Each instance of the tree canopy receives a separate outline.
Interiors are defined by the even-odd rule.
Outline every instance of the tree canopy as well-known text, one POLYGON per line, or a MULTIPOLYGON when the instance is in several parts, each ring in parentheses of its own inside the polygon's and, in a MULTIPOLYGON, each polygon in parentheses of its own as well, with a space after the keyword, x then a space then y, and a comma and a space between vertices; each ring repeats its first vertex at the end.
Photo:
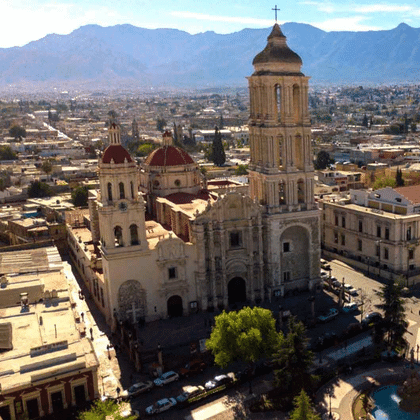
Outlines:
POLYGON ((215 128, 215 134, 212 147, 212 159, 211 159, 216 166, 223 166, 226 160, 226 156, 224 148, 222 141, 222 137, 220 132, 217 126, 215 128))
POLYGON ((53 166, 52 161, 49 159, 45 160, 44 160, 41 166, 41 170, 48 175, 52 172, 53 166))
POLYGON ((86 207, 88 204, 88 188, 85 186, 78 186, 72 190, 71 195, 73 204, 77 207, 86 207))
POLYGON ((17 159, 17 154, 12 150, 10 146, 0 146, 0 160, 12 160, 17 159))
POLYGON ((402 299, 403 280, 400 281, 395 282, 391 280, 381 287, 377 294, 381 299, 381 303, 377 306, 384 311, 384 319, 382 325, 385 335, 385 339, 388 345, 392 348, 401 347, 406 347, 407 342, 403 335, 407 332, 407 324, 403 298, 402 299))
POLYGON ((48 197, 52 195, 52 193, 51 189, 48 184, 38 181, 34 181, 29 185, 28 190, 28 196, 32 198, 39 198, 48 197))
POLYGON ((254 363, 262 357, 272 356, 279 343, 279 335, 276 330, 275 325, 275 320, 270 310, 257 307, 252 308, 246 307, 238 311, 234 311, 227 313, 224 311, 215 318, 215 323, 210 338, 206 341, 206 345, 212 352, 215 358, 215 362, 218 366, 225 367, 234 361, 238 360, 249 363, 254 363))
POLYGON ((387 187, 388 186, 392 188, 395 188, 396 186, 396 179, 392 177, 389 177, 386 176, 376 179, 372 186, 373 190, 375 190, 387 187))
POLYGON ((302 389, 307 389, 312 386, 312 382, 313 378, 310 372, 314 357, 313 352, 308 349, 309 340, 306 334, 306 329, 303 323, 294 317, 290 317, 288 324, 288 332, 286 336, 280 334, 280 343, 278 351, 275 353, 274 358, 276 365, 280 368, 275 370, 275 382, 277 386, 280 386, 292 392, 298 392, 302 389))
POLYGON ((332 159, 327 151, 321 150, 320 150, 317 155, 316 159, 314 163, 314 168, 317 170, 322 170, 327 168, 330 164, 334 163, 334 159, 332 159))
POLYGON ((103 401, 98 399, 89 410, 85 411, 79 415, 78 420, 106 420, 110 418, 114 420, 134 420, 138 417, 136 415, 132 415, 128 417, 123 417, 121 405, 112 400, 107 400, 103 401))
POLYGON ((13 125, 9 130, 9 132, 10 136, 16 138, 14 139, 19 139, 23 137, 26 137, 26 130, 22 127, 18 125, 13 125))
POLYGON ((295 397, 294 402, 294 408, 290 416, 290 420, 321 420, 320 416, 316 413, 311 405, 310 399, 306 392, 302 389, 299 395, 295 397))

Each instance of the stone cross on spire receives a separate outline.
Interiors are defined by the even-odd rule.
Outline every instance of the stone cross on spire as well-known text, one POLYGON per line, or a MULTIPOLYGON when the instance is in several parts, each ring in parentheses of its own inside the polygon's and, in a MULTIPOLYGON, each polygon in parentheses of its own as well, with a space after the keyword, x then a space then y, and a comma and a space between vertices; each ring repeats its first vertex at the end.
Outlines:
POLYGON ((275 5, 275 8, 271 9, 275 11, 275 20, 277 24, 277 11, 279 11, 281 10, 277 8, 277 5, 275 5))

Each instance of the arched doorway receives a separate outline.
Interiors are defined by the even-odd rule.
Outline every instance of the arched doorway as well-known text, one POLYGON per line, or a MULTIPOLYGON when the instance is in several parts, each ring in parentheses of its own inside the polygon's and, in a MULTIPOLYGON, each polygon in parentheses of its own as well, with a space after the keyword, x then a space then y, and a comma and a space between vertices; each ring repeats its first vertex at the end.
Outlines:
POLYGON ((174 295, 169 298, 167 302, 167 306, 168 316, 171 317, 178 317, 183 315, 183 308, 182 299, 179 295, 174 295))
POLYGON ((228 286, 228 303, 231 304, 239 303, 247 301, 246 300, 246 285, 245 280, 244 280, 240 277, 236 277, 229 281, 228 286))

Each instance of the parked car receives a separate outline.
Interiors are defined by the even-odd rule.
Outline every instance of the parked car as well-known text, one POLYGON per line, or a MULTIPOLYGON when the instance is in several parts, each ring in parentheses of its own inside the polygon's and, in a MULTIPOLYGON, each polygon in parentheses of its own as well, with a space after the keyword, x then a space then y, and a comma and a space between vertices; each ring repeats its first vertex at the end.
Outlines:
POLYGON ((177 404, 177 401, 173 398, 165 398, 160 400, 159 400, 154 404, 146 408, 146 414, 150 414, 148 415, 160 413, 169 409, 177 404))
POLYGON ((359 323, 352 323, 348 325, 348 326, 343 332, 342 337, 343 339, 347 339, 353 337, 357 335, 363 331, 363 328, 361 324, 359 323))
POLYGON ((205 383, 205 389, 210 390, 218 387, 225 384, 229 384, 233 382, 233 377, 225 374, 223 374, 215 377, 211 380, 205 383))
POLYGON ((364 326, 368 326, 368 325, 377 323, 381 321, 382 321, 382 315, 378 312, 370 312, 372 313, 368 313, 364 319, 362 321, 362 325, 364 326))
POLYGON ((147 382, 140 382, 136 383, 131 386, 126 390, 122 391, 120 395, 122 399, 126 399, 131 398, 144 392, 149 391, 151 390, 153 386, 153 382, 149 381, 145 381, 147 382))
POLYGON ((329 273, 325 271, 322 271, 321 269, 320 274, 320 278, 323 280, 328 280, 329 276, 329 273))
POLYGON ((329 271, 331 268, 327 261, 323 259, 320 259, 320 265, 322 269, 329 271))
POLYGON ((185 367, 180 369, 178 374, 182 377, 187 377, 195 374, 202 373, 206 367, 206 363, 198 359, 196 360, 191 361, 191 362, 186 364, 185 367))
POLYGON ((339 313, 337 309, 335 308, 330 308, 330 309, 327 314, 319 316, 318 319, 321 322, 326 322, 330 321, 336 317, 337 317, 339 313))
POLYGON ((157 386, 162 386, 171 382, 179 380, 179 376, 176 372, 172 371, 167 371, 169 372, 163 373, 158 379, 157 377, 154 381, 154 384, 157 386))
POLYGON ((341 287, 342 283, 339 281, 338 280, 336 277, 331 277, 331 282, 333 286, 337 288, 341 287))
POLYGON ((183 403, 187 401, 189 399, 201 394, 205 392, 205 388, 201 385, 197 386, 193 386, 187 385, 189 386, 185 386, 182 388, 183 392, 179 395, 176 397, 177 403, 183 403))
POLYGON ((358 310, 358 306, 356 302, 351 302, 353 303, 345 303, 342 308, 343 312, 351 312, 356 311, 358 310))

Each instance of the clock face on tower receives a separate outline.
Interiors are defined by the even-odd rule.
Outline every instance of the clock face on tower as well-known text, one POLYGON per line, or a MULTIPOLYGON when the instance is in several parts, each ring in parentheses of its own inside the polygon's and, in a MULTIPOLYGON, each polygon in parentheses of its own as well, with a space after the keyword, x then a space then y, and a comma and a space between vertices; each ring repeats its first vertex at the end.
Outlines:
POLYGON ((119 209, 122 211, 126 211, 127 209, 127 204, 126 202, 123 202, 119 203, 119 209))

